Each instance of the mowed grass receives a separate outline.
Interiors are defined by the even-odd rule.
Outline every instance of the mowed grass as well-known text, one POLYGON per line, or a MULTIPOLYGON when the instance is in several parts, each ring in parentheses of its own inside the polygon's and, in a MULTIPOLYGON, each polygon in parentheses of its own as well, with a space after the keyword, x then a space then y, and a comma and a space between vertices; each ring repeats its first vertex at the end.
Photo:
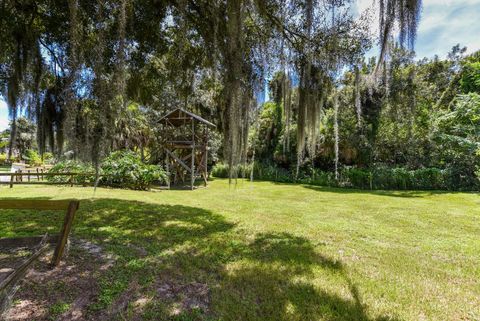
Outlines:
MULTIPOLYGON (((12 189, 0 188, 1 198, 83 199, 72 233, 77 237, 98 243, 117 256, 116 264, 101 276, 96 301, 88 308, 92 311, 107 310, 135 284, 135 299, 144 298, 145 304, 140 308, 132 301, 118 319, 175 320, 480 320, 480 197, 478 193, 416 192, 374 192, 296 185, 240 181, 236 186, 229 186, 227 180, 214 180, 208 187, 193 191, 179 190, 143 192, 100 188, 94 194, 92 188, 47 186, 16 186, 12 189), (177 299, 160 295, 165 284, 205 284, 208 289, 207 306, 182 311, 177 299)), ((2 210, 0 217, 0 237, 6 237, 55 232, 61 224, 60 213, 15 212, 2 210)))

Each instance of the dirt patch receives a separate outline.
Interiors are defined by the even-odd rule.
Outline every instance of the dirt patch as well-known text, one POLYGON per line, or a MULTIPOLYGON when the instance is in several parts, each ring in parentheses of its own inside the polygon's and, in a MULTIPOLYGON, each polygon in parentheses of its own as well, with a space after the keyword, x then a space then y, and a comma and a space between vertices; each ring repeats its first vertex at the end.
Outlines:
POLYGON ((94 299, 98 291, 97 279, 103 271, 113 264, 114 259, 104 253, 99 246, 85 241, 73 240, 69 250, 69 255, 61 262, 59 266, 53 269, 49 267, 52 251, 35 263, 33 267, 28 271, 17 292, 13 297, 11 307, 6 312, 2 320, 9 321, 19 321, 34 320, 38 321, 57 320, 89 320, 87 313, 87 307, 94 299))
POLYGON ((173 307, 171 312, 172 316, 177 315, 194 310, 199 310, 206 314, 208 313, 210 301, 210 290, 207 284, 193 282, 185 284, 181 284, 170 281, 167 281, 157 284, 156 288, 157 298, 162 301, 171 302, 173 307))
MULTIPOLYGON (((205 315, 209 314, 211 292, 208 284, 197 282, 190 282, 177 275, 164 270, 159 271, 154 280, 147 282, 138 275, 133 275, 127 286, 107 307, 97 310, 99 295, 104 288, 100 286, 99 281, 114 270, 109 270, 116 262, 116 257, 106 253, 101 246, 82 240, 74 240, 70 246, 68 256, 59 266, 53 269, 49 267, 52 251, 37 261, 27 273, 18 290, 12 299, 12 306, 0 320, 7 321, 25 321, 29 320, 42 321, 58 320, 65 321, 69 320, 80 321, 128 320, 137 321, 143 320, 145 313, 156 316, 170 318, 201 314, 205 315)), ((127 246, 129 250, 133 250, 135 256, 141 258, 148 257, 147 251, 139 247, 127 246)))
POLYGON ((12 271, 18 267, 25 258, 32 254, 31 249, 24 247, 19 247, 15 248, 8 249, 0 248, 0 282, 4 280, 12 271))

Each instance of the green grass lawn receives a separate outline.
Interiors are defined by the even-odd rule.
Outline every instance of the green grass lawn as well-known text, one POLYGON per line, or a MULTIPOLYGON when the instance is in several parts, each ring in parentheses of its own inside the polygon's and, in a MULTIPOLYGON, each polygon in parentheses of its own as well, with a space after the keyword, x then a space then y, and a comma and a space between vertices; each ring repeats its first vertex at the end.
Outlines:
MULTIPOLYGON (((261 182, 251 183, 242 181, 235 187, 229 187, 227 180, 214 180, 207 189, 146 192, 99 188, 94 195, 92 188, 43 186, 17 186, 0 188, 1 198, 83 199, 73 230, 74 236, 100 244, 117 257, 115 265, 98 277, 98 292, 88 310, 93 314, 112 308, 120 297, 132 299, 117 319, 174 320, 480 320, 480 197, 478 193, 415 192, 374 192, 261 182), (182 309, 181 302, 189 299, 202 301, 198 309, 182 309), (169 287, 182 288, 178 295, 165 295, 169 287), (140 298, 144 304, 139 308, 137 303, 140 298)), ((60 214, 4 211, 0 214, 0 237, 6 237, 54 232, 61 225, 60 214)))

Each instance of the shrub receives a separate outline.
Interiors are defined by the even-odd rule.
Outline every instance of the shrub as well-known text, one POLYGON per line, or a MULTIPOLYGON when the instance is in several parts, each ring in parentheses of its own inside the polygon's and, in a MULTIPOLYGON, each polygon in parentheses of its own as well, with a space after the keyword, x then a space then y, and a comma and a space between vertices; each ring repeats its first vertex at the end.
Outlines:
POLYGON ((7 155, 3 153, 4 154, 0 153, 0 165, 5 165, 7 162, 7 155))
POLYGON ((218 178, 228 178, 229 174, 227 165, 222 163, 218 163, 214 165, 211 171, 211 175, 218 178))
POLYGON ((45 152, 43 156, 44 163, 49 164, 50 164, 54 161, 54 157, 52 153, 48 152, 45 152))
MULTIPOLYGON (((289 171, 285 169, 270 165, 259 163, 255 163, 253 167, 253 173, 254 179, 259 180, 267 180, 281 182, 293 182, 293 177, 289 171)), ((212 176, 220 178, 229 178, 229 169, 228 165, 222 163, 218 163, 213 167, 211 172, 212 176)), ((252 169, 252 164, 242 164, 237 167, 237 171, 238 177, 246 178, 250 178, 251 173, 252 169)))
POLYGON ((342 171, 340 176, 341 178, 341 185, 351 187, 359 188, 363 189, 367 189, 371 188, 371 182, 372 176, 371 172, 366 170, 355 168, 347 168, 342 171))
MULTIPOLYGON (((352 167, 346 167, 341 170, 338 181, 335 180, 333 172, 327 172, 312 168, 302 169, 296 181, 294 170, 289 171, 285 169, 270 165, 260 163, 256 163, 254 167, 254 179, 259 180, 267 180, 281 182, 296 182, 321 186, 337 186, 364 189, 399 189, 404 190, 408 189, 417 190, 445 189, 452 190, 480 190, 480 168, 472 176, 460 169, 454 167, 445 169, 431 168, 425 168, 414 170, 410 170, 400 167, 396 168, 380 167, 372 169, 363 169, 352 167)), ((219 162, 212 170, 212 175, 221 178, 228 178, 228 166, 219 162)), ((250 177, 251 164, 246 166, 243 165, 239 167, 239 177, 250 177)))
POLYGON ((141 190, 146 190, 155 182, 166 182, 167 176, 164 170, 160 166, 144 164, 141 160, 140 156, 130 151, 118 151, 110 154, 102 163, 102 176, 101 183, 108 186, 141 190))
MULTIPOLYGON (((93 173, 95 169, 89 164, 84 163, 72 160, 66 160, 57 163, 48 171, 51 173, 82 173, 80 174, 93 173)), ((80 184, 91 183, 95 181, 95 175, 91 175, 85 176, 74 176, 74 182, 80 184)), ((59 183, 69 183, 71 177, 67 176, 47 176, 47 180, 52 182, 59 183)))
POLYGON ((470 168, 469 169, 465 169, 458 166, 450 166, 443 170, 443 175, 444 185, 446 189, 451 190, 480 190, 480 182, 477 175, 475 170, 470 168))
MULTIPOLYGON (((212 168, 211 172, 212 176, 220 178, 228 178, 229 176, 229 166, 223 163, 218 163, 212 168)), ((249 178, 251 173, 251 164, 242 164, 238 166, 237 165, 236 171, 237 169, 237 176, 240 177, 245 178, 249 178)))
POLYGON ((411 188, 412 184, 412 173, 406 169, 404 168, 394 168, 391 170, 392 176, 392 180, 393 186, 389 187, 392 188, 399 189, 403 189, 405 190, 411 188))
MULTIPOLYGON (((299 180, 301 183, 322 186, 336 186, 337 184, 334 177, 334 173, 322 171, 317 169, 313 169, 310 174, 306 177, 302 177, 299 180)), ((303 172, 302 175, 303 176, 303 172)))
POLYGON ((43 164, 43 162, 40 156, 37 151, 30 149, 29 149, 25 151, 25 155, 23 155, 23 159, 31 166, 39 166, 43 164))
POLYGON ((445 187, 444 182, 446 172, 441 170, 437 168, 425 168, 419 169, 412 171, 412 184, 411 189, 442 189, 445 187))

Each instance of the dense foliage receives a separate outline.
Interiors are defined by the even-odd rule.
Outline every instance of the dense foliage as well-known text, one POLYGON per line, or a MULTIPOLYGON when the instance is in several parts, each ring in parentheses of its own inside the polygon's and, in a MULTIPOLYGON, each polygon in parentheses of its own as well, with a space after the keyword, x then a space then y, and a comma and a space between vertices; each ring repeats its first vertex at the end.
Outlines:
MULTIPOLYGON (((224 161, 230 178, 243 171, 239 164, 261 163, 281 169, 298 181, 311 170, 332 173, 336 185, 368 186, 372 188, 399 185, 393 174, 390 183, 351 183, 362 179, 353 177, 343 184, 348 171, 360 177, 387 170, 395 173, 428 170, 441 172, 443 184, 433 183, 427 188, 478 189, 478 95, 480 91, 480 53, 465 55, 466 49, 456 45, 445 59, 435 58, 416 61, 413 49, 422 1, 381 0, 377 3, 380 23, 379 35, 373 35, 369 21, 374 17, 370 11, 354 13, 352 0, 269 0, 169 1, 153 2, 133 0, 74 0, 44 3, 6 0, 0 8, 0 97, 7 102, 12 122, 9 130, 2 134, 0 152, 7 153, 7 159, 39 163, 30 150, 36 150, 43 162, 46 151, 52 153, 57 161, 68 159, 91 163, 98 171, 112 151, 129 150, 139 155, 144 164, 160 164, 165 158, 162 146, 164 139, 158 129, 158 119, 167 111, 180 107, 194 112, 216 124, 210 162, 224 161), (380 47, 379 57, 366 60, 363 56, 377 39, 380 47), (260 104, 267 82, 270 101, 260 104)), ((425 185, 402 183, 402 187, 425 185)))
MULTIPOLYGON (((362 189, 381 189, 386 190, 390 189, 399 190, 462 190, 479 189, 480 185, 477 181, 471 182, 467 185, 463 182, 457 180, 458 172, 451 169, 423 168, 412 170, 400 167, 393 168, 387 167, 378 167, 370 170, 352 167, 345 167, 340 170, 339 176, 337 179, 332 171, 325 171, 314 168, 306 168, 297 174, 295 170, 286 170, 285 168, 257 163, 254 165, 250 165, 240 166, 239 173, 240 177, 247 178, 253 177, 258 180, 265 180, 286 183, 296 183, 335 187, 344 187, 362 189)), ((221 164, 217 164, 212 170, 213 177, 228 178, 228 166, 221 164)))
MULTIPOLYGON (((160 167, 156 165, 149 165, 142 162, 139 155, 130 151, 118 151, 112 153, 104 159, 99 171, 100 177, 99 185, 140 190, 147 190, 154 184, 161 184, 166 183, 167 176, 164 170, 160 167)), ((83 184, 95 184, 96 175, 94 167, 90 164, 71 160, 56 163, 50 170, 51 173, 76 173, 83 174, 74 177, 76 183, 83 184)), ((70 176, 54 176, 47 178, 51 181, 65 183, 69 182, 70 176)))
MULTIPOLYGON (((258 161, 285 170, 292 178, 288 181, 301 180, 311 168, 325 172, 334 172, 336 155, 338 155, 338 179, 333 183, 325 184, 352 186, 363 188, 400 188, 479 189, 480 148, 479 99, 479 90, 475 87, 477 72, 472 66, 480 61, 480 52, 463 57, 461 47, 455 46, 444 61, 436 57, 415 62, 412 53, 399 47, 392 48, 388 79, 388 96, 379 96, 370 92, 367 84, 360 84, 361 111, 355 107, 355 71, 344 73, 342 80, 343 86, 338 95, 339 107, 337 112, 338 136, 335 135, 335 107, 328 103, 322 111, 316 146, 307 149, 304 161, 297 172, 296 145, 285 146, 286 137, 291 136, 297 122, 298 108, 293 104, 291 121, 288 128, 284 118, 274 117, 284 113, 283 102, 271 102, 264 104, 257 121, 258 127, 252 134, 251 155, 254 150, 258 161), (441 183, 429 178, 421 178, 429 171, 440 177, 441 183), (399 183, 398 177, 402 172, 411 173, 404 178, 405 183, 399 183), (376 176, 386 178, 375 184, 376 176), (373 176, 370 184, 368 176, 373 176), (338 154, 335 148, 338 142, 338 154)), ((361 73, 368 75, 375 65, 373 61, 363 63, 361 73)))
MULTIPOLYGON (((91 165, 82 162, 71 160, 67 160, 63 161, 57 162, 54 166, 50 168, 49 173, 78 173, 82 174, 82 175, 74 176, 74 183, 81 184, 93 184, 95 181, 94 169, 91 165), (84 175, 85 174, 92 174, 90 175, 84 175)), ((47 176, 47 180, 58 183, 69 183, 71 178, 70 176, 47 176)))
POLYGON ((144 190, 148 189, 153 183, 164 183, 168 177, 165 172, 159 165, 148 165, 143 163, 138 155, 132 152, 117 151, 109 155, 102 163, 102 175, 101 182, 103 185, 122 188, 126 188, 144 190))

